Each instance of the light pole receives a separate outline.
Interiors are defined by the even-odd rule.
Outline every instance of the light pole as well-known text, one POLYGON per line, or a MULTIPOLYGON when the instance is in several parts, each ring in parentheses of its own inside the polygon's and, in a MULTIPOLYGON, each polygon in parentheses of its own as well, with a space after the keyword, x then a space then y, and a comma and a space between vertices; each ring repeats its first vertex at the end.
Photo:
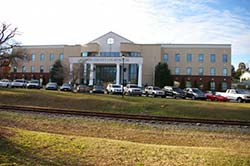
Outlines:
POLYGON ((124 63, 125 57, 123 53, 122 58, 122 98, 124 98, 124 63))

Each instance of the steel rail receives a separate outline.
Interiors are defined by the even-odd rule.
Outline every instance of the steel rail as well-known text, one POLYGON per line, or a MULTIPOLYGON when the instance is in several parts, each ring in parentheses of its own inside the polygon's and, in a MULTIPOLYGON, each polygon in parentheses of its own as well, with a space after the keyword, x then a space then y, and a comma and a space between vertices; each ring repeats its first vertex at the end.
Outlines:
POLYGON ((202 124, 221 125, 231 125, 236 126, 234 125, 241 126, 250 126, 250 121, 245 121, 225 120, 206 119, 188 118, 169 117, 161 116, 142 115, 128 114, 113 113, 101 112, 94 112, 90 111, 74 110, 68 109, 50 108, 41 107, 23 106, 3 105, 0 105, 0 109, 3 110, 9 110, 22 111, 29 112, 50 113, 57 114, 74 115, 79 116, 100 117, 107 118, 122 119, 148 121, 163 122, 167 122, 188 123, 202 124))

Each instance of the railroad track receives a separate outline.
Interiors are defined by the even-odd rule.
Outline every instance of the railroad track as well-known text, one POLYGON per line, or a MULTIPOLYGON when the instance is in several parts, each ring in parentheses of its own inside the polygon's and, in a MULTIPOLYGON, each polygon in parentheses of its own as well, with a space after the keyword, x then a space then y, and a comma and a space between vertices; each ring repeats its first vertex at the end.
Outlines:
POLYGON ((70 115, 81 116, 96 117, 109 118, 118 119, 137 120, 141 121, 158 122, 167 122, 188 123, 201 124, 222 125, 231 125, 236 126, 234 125, 241 126, 250 126, 250 122, 248 121, 241 121, 223 120, 203 119, 186 118, 168 117, 157 116, 143 115, 122 114, 116 113, 93 112, 77 110, 63 109, 50 108, 38 107, 20 106, 4 105, 0 105, 0 110, 11 110, 29 112, 47 113, 58 114, 70 115))

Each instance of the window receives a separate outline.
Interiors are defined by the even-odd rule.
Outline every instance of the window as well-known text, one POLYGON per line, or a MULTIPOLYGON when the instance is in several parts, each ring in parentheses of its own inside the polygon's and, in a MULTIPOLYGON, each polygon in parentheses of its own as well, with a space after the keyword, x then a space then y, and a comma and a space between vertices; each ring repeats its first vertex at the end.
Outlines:
POLYGON ((199 54, 198 57, 198 61, 202 63, 204 60, 204 54, 199 54))
POLYGON ((178 75, 180 74, 180 71, 179 67, 176 67, 175 70, 175 74, 178 75))
POLYGON ((187 88, 191 88, 192 86, 191 81, 186 81, 185 84, 186 89, 187 88))
POLYGON ((191 67, 187 67, 186 69, 186 73, 187 75, 191 75, 192 73, 192 68, 191 67))
POLYGON ((23 60, 24 62, 28 60, 27 55, 23 55, 23 60))
POLYGON ((49 71, 52 71, 53 66, 51 66, 53 65, 49 66, 49 71))
MULTIPOLYGON (((107 57, 119 57, 120 56, 120 52, 100 52, 100 56, 107 57)), ((130 55, 131 56, 132 56, 131 52, 130 55)), ((135 56, 135 54, 132 55, 135 56)))
POLYGON ((22 68, 22 72, 26 72, 26 66, 23 65, 22 68))
POLYGON ((227 88, 227 83, 226 82, 222 82, 221 87, 222 91, 226 91, 228 87, 227 88))
POLYGON ((59 60, 62 61, 63 61, 64 58, 63 53, 60 53, 59 56, 59 60))
POLYGON ((40 73, 43 73, 44 71, 44 66, 40 66, 40 73))
POLYGON ((222 61, 223 63, 227 63, 228 61, 228 55, 227 54, 223 54, 222 57, 222 61))
POLYGON ((88 52, 81 52, 81 56, 83 57, 87 57, 88 56, 88 52))
POLYGON ((211 76, 215 76, 216 74, 216 70, 213 66, 211 69, 210 67, 210 74, 211 76))
POLYGON ((31 66, 31 71, 32 73, 35 72, 35 66, 31 66))
POLYGON ((15 74, 17 72, 17 68, 18 67, 14 66, 13 71, 15 74))
POLYGON ((35 59, 35 55, 34 52, 31 56, 31 59, 34 63, 35 59))
POLYGON ((129 64, 129 81, 132 83, 136 83, 137 81, 137 64, 129 64))
POLYGON ((168 62, 168 54, 166 52, 163 56, 163 60, 164 62, 168 62))
POLYGON ((54 53, 50 53, 50 61, 54 61, 54 53))
POLYGON ((192 62, 192 54, 188 54, 186 55, 187 61, 188 62, 192 62))
POLYGON ((40 61, 45 61, 45 56, 42 52, 42 54, 40 54, 40 61))
POLYGON ((180 62, 180 54, 176 54, 175 57, 176 62, 180 62))
POLYGON ((204 69, 203 71, 203 67, 199 67, 198 70, 198 75, 203 75, 204 69))
POLYGON ((210 90, 215 90, 215 82, 210 82, 210 90))
POLYGON ((140 52, 130 52, 129 55, 131 57, 137 57, 141 56, 140 52))
POLYGON ((228 71, 227 68, 223 68, 223 73, 222 71, 223 76, 227 76, 228 75, 228 71))
POLYGON ((214 63, 215 61, 216 63, 216 55, 214 54, 210 54, 210 62, 214 63))

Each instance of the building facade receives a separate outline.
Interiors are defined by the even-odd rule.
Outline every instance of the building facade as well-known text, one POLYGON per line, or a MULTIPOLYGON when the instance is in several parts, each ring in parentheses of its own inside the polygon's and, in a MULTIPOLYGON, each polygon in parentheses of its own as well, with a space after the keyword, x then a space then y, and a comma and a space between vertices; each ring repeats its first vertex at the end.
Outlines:
POLYGON ((11 73, 7 76, 12 79, 16 78, 35 79, 43 79, 44 84, 49 81, 49 72, 52 66, 57 59, 61 60, 65 68, 65 82, 74 80, 78 83, 91 85, 100 84, 111 82, 119 84, 124 83, 135 83, 141 86, 154 84, 155 66, 160 62, 166 62, 171 71, 172 77, 176 86, 187 87, 197 87, 206 90, 225 90, 231 86, 231 44, 137 44, 113 32, 110 32, 84 45, 44 45, 22 46, 27 52, 31 56, 29 61, 24 59, 18 66, 12 66, 11 73))

